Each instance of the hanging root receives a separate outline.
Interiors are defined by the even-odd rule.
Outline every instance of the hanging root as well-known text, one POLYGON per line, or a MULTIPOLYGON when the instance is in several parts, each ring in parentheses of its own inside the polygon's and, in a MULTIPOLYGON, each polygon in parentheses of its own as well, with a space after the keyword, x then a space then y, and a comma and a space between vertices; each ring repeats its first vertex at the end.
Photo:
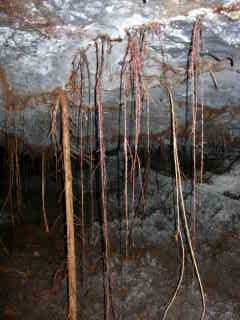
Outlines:
POLYGON ((104 38, 99 40, 101 45, 99 49, 99 42, 97 39, 95 43, 96 53, 96 64, 95 87, 95 93, 94 91, 95 98, 96 118, 97 140, 97 144, 99 148, 99 159, 100 179, 101 201, 101 210, 103 225, 104 249, 104 280, 105 302, 105 319, 110 320, 113 311, 111 297, 111 281, 110 258, 110 246, 109 242, 108 219, 107 205, 106 190, 106 175, 105 152, 105 146, 103 129, 104 127, 103 109, 102 86, 102 79, 104 66, 105 46, 105 42, 104 38))
MULTIPOLYGON (((86 235, 85 220, 86 212, 85 214, 84 183, 84 172, 85 150, 86 148, 84 144, 84 129, 86 129, 87 125, 86 123, 88 119, 85 95, 86 97, 88 94, 88 102, 90 106, 90 75, 89 66, 87 58, 85 51, 81 50, 79 54, 75 58, 72 64, 73 65, 73 69, 68 85, 72 99, 73 104, 77 109, 77 113, 75 119, 72 124, 72 136, 76 135, 76 145, 77 155, 76 155, 79 160, 80 174, 80 178, 79 203, 81 215, 81 236, 80 234, 81 243, 82 271, 82 283, 84 287, 85 281, 86 252, 86 235), (76 123, 76 129, 73 125, 73 123, 76 123)), ((90 160, 91 162, 91 155, 90 160)))
MULTIPOLYGON (((131 96, 131 112, 135 122, 135 126, 134 149, 131 164, 131 177, 132 197, 131 201, 132 211, 132 228, 136 215, 136 170, 138 170, 138 174, 141 191, 143 190, 141 175, 141 167, 138 152, 141 129, 141 123, 143 106, 144 96, 144 85, 142 77, 143 69, 143 62, 144 60, 143 55, 145 48, 144 46, 145 30, 140 30, 132 35, 128 33, 128 43, 123 62, 121 73, 120 96, 120 106, 124 108, 124 153, 124 169, 125 173, 124 182, 124 205, 126 230, 125 235, 125 255, 128 256, 129 239, 131 231, 129 227, 128 196, 129 189, 128 188, 128 155, 131 151, 130 142, 127 136, 131 134, 127 129, 128 115, 128 105, 127 101, 129 96, 131 96)), ((141 195, 141 199, 143 200, 145 196, 141 195)))
POLYGON ((58 92, 58 97, 59 105, 61 106, 62 116, 62 128, 63 158, 64 162, 65 184, 65 193, 66 211, 67 233, 67 241, 68 263, 68 288, 69 316, 68 314, 69 320, 77 320, 77 287, 76 264, 75 241, 74 218, 73 200, 72 179, 72 170, 71 166, 70 149, 70 138, 68 104, 67 98, 65 93, 61 88, 58 92))
MULTIPOLYGON (((192 81, 191 90, 191 95, 192 117, 192 147, 193 169, 193 202, 192 206, 193 228, 193 238, 194 244, 196 241, 196 226, 197 204, 197 185, 198 181, 197 172, 196 146, 197 138, 197 126, 198 102, 199 96, 198 98, 199 76, 200 72, 199 68, 200 62, 200 54, 202 50, 202 16, 197 18, 197 19, 193 27, 192 35, 191 48, 189 56, 188 75, 188 79, 192 81)), ((202 107, 202 137, 203 139, 203 104, 202 107)), ((201 157, 203 157, 203 141, 202 139, 201 153, 201 157)), ((201 162, 201 166, 203 166, 203 159, 201 162)), ((203 167, 201 167, 201 175, 203 170, 203 167)))
POLYGON ((181 229, 181 221, 183 226, 186 237, 187 244, 189 248, 190 254, 192 261, 194 270, 196 275, 200 290, 202 301, 202 307, 201 320, 203 320, 205 316, 206 310, 205 294, 201 279, 197 261, 195 253, 193 248, 191 236, 186 214, 184 198, 183 199, 182 182, 179 159, 177 146, 176 123, 175 111, 173 99, 171 91, 169 88, 167 88, 169 96, 171 108, 172 125, 173 143, 173 151, 175 174, 176 183, 177 217, 177 230, 176 237, 180 239, 181 253, 181 268, 180 277, 177 286, 173 295, 164 313, 163 320, 165 320, 167 316, 169 311, 173 304, 176 298, 182 283, 184 274, 185 261, 185 251, 183 239, 183 232, 181 229))
POLYGON ((16 136, 7 135, 7 157, 8 155, 7 161, 9 166, 8 170, 9 178, 9 183, 7 196, 1 209, 2 210, 9 204, 11 212, 11 217, 13 228, 18 221, 19 223, 21 219, 22 199, 22 190, 20 170, 19 159, 19 142, 16 136), (16 208, 14 205, 16 202, 16 208), (16 215, 15 210, 17 213, 16 215))
POLYGON ((46 153, 44 150, 42 153, 42 208, 43 216, 44 226, 46 233, 49 233, 49 225, 47 216, 46 203, 46 191, 45 193, 46 185, 46 153))

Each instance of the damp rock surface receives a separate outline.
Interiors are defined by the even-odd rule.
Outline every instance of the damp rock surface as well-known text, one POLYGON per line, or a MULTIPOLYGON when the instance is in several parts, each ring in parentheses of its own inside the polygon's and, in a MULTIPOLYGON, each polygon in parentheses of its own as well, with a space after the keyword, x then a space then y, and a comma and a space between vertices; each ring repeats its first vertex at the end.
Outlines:
MULTIPOLYGON (((0 278, 6 289, 6 293, 0 292, 0 314, 4 320, 9 314, 14 315, 15 319, 27 319, 31 320, 55 318, 61 320, 65 319, 67 311, 67 288, 64 261, 56 254, 59 244, 52 248, 54 241, 35 228, 23 229, 21 246, 14 250, 11 257, 1 261, 0 278), (34 234, 38 234, 37 238, 34 234)), ((128 259, 122 258, 113 250, 111 254, 111 270, 112 300, 116 319, 145 319, 156 320, 162 317, 168 303, 176 287, 180 269, 180 261, 176 243, 173 239, 169 239, 160 245, 153 247, 136 246, 130 250, 128 259)), ((206 319, 237 320, 239 315, 239 252, 238 239, 226 234, 221 237, 220 241, 210 245, 207 241, 196 250, 201 274, 206 296, 206 319)), ((79 318, 94 320, 103 319, 104 312, 103 297, 103 274, 97 251, 92 251, 85 266, 85 282, 83 287, 81 276, 81 264, 78 264, 79 286, 79 318)), ((175 302, 169 311, 168 318, 172 320, 183 318, 187 320, 199 318, 201 313, 201 299, 198 286, 192 271, 190 259, 186 260, 185 278, 175 302)))
MULTIPOLYGON (((136 244, 147 243, 154 246, 158 245, 166 238, 170 236, 174 237, 176 230, 177 217, 176 190, 176 182, 174 174, 170 175, 165 166, 159 152, 151 159, 152 168, 147 167, 143 168, 135 176, 135 189, 133 195, 132 180, 129 180, 127 185, 128 191, 127 203, 130 233, 136 244)), ((196 184, 196 213, 193 212, 193 182, 192 177, 186 176, 184 170, 182 170, 182 179, 181 184, 186 216, 191 231, 195 222, 197 233, 196 237, 200 241, 205 241, 214 242, 225 232, 238 234, 240 229, 240 217, 239 212, 240 208, 239 187, 239 161, 235 160, 231 168, 226 170, 222 173, 217 173, 205 172, 203 184, 196 184)), ((125 206, 126 200, 124 191, 125 181, 122 174, 124 163, 115 156, 108 158, 106 167, 107 177, 106 184, 108 201, 109 219, 111 220, 110 229, 112 235, 118 235, 118 240, 125 237, 126 225, 125 218, 122 213, 125 212, 125 206)), ((100 226, 96 226, 96 234, 100 233, 100 226)), ((183 205, 179 202, 181 213, 183 205)), ((185 164, 181 163, 181 170, 185 164)))
MULTIPOLYGON (((131 231, 127 259, 125 254, 126 225, 124 219, 124 210, 117 207, 119 191, 116 185, 121 183, 116 168, 119 162, 113 155, 107 162, 107 196, 111 275, 112 299, 116 319, 145 319, 156 320, 161 319, 177 284, 181 265, 181 256, 179 239, 176 235, 176 214, 174 198, 175 188, 175 179, 166 175, 154 163, 152 168, 148 170, 144 201, 137 212, 131 211, 132 195, 129 191, 129 224, 131 231), (138 213, 134 219, 132 213, 138 213)), ((4 320, 10 315, 18 319, 33 320, 55 318, 59 320, 66 319, 68 295, 66 273, 66 256, 64 252, 64 219, 56 205, 58 198, 52 199, 56 186, 49 185, 47 201, 48 216, 55 220, 51 227, 51 232, 49 236, 39 226, 33 225, 34 219, 30 215, 42 216, 41 189, 41 177, 31 176, 27 181, 26 192, 31 195, 32 206, 24 208, 28 224, 18 227, 12 234, 10 255, 4 253, 0 257, 0 280, 5 289, 0 292, 0 315, 4 320)), ((209 179, 198 188, 197 232, 194 241, 195 252, 206 295, 206 320, 238 320, 240 311, 239 300, 239 256, 239 236, 240 224, 238 190, 239 170, 239 162, 236 161, 229 171, 219 174, 212 174, 209 179)), ((95 320, 104 319, 103 277, 101 225, 97 222, 87 228, 88 236, 85 261, 81 260, 81 226, 77 210, 76 213, 76 243, 77 249, 79 318, 95 320)), ((175 302, 169 312, 168 318, 172 320, 179 319, 191 320, 200 318, 201 310, 201 298, 186 243, 185 276, 175 302)), ((192 224, 191 204, 192 194, 191 179, 184 178, 183 182, 183 193, 187 210, 187 216, 190 228, 192 224)), ((137 176, 135 194, 137 200, 142 189, 137 176)), ((4 244, 9 245, 4 237, 4 244)))

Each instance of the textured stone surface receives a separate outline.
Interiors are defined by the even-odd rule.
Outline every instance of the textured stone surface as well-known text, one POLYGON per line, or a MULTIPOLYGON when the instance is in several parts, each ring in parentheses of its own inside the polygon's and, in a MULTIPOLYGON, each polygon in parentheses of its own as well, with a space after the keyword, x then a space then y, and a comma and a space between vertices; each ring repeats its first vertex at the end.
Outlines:
MULTIPOLYGON (((238 115, 236 110, 239 104, 239 43, 239 7, 230 12, 222 10, 221 14, 215 12, 216 4, 220 5, 224 4, 233 5, 237 1, 150 1, 146 6, 140 1, 91 1, 91 3, 83 1, 29 1, 12 1, 0 3, 2 11, 0 18, 0 64, 1 68, 0 85, 0 118, 3 129, 6 118, 6 104, 9 108, 9 94, 12 99, 13 109, 26 109, 22 112, 18 111, 12 115, 14 119, 11 131, 22 132, 24 127, 24 136, 28 144, 44 145, 49 142, 48 135, 50 124, 50 118, 47 111, 51 105, 51 92, 58 87, 66 87, 72 70, 72 62, 79 49, 86 49, 93 84, 96 64, 94 41, 98 35, 107 35, 112 39, 118 39, 123 41, 112 42, 111 53, 105 58, 104 86, 106 137, 115 141, 118 134, 118 114, 120 71, 127 43, 126 31, 154 22, 160 23, 155 32, 148 32, 145 39, 144 66, 143 78, 150 95, 150 130, 152 134, 160 134, 169 128, 169 107, 166 92, 159 83, 159 78, 173 88, 179 122, 179 126, 183 126, 185 120, 186 66, 193 24, 199 15, 203 14, 203 50, 201 83, 205 106, 213 109, 214 118, 218 120, 221 115, 223 124, 231 127, 237 125, 233 122, 238 115), (48 101, 41 99, 42 95, 49 95, 48 101), (213 76, 217 84, 214 84, 213 76), (24 119, 24 123, 18 119, 24 119)), ((148 116, 146 109, 143 113, 143 123, 147 122, 148 116)), ((147 133, 147 126, 142 128, 143 133, 147 133)))
MULTIPOLYGON (((141 176, 135 177, 135 207, 133 210, 132 189, 132 182, 130 181, 128 185, 128 208, 129 224, 134 241, 137 246, 141 246, 142 243, 152 246, 157 246, 163 242, 168 237, 174 237, 176 230, 177 213, 176 206, 176 196, 175 179, 160 173, 158 167, 158 171, 150 169, 144 177, 144 170, 141 171, 141 176), (144 187, 144 197, 141 201, 142 189, 144 187)), ((197 238, 200 242, 204 241, 215 242, 221 237, 223 233, 232 234, 238 234, 240 229, 240 217, 239 213, 240 207, 239 184, 239 162, 237 162, 230 171, 220 175, 212 175, 208 182, 197 186, 197 211, 196 216, 197 238)), ((107 184, 108 188, 107 199, 110 223, 110 233, 114 239, 118 235, 118 240, 124 238, 126 228, 125 219, 123 185, 119 179, 119 174, 117 170, 117 162, 107 160, 107 184), (122 228, 119 227, 119 221, 121 221, 122 228)), ((192 184, 191 179, 183 179, 182 184, 185 207, 190 230, 192 228, 194 219, 192 206, 193 200, 192 184)), ((95 235, 100 230, 97 224, 95 235)))
MULTIPOLYGON (((137 247, 133 250, 131 258, 123 262, 116 255, 111 259, 112 275, 112 295, 115 314, 121 319, 131 319, 146 318, 154 320, 158 319, 162 319, 164 311, 169 300, 173 293, 177 283, 179 266, 180 261, 176 258, 176 250, 173 241, 169 241, 162 247, 155 248, 151 247, 147 249, 137 247)), ((238 293, 238 283, 237 278, 239 275, 238 265, 239 261, 239 251, 236 239, 225 239, 223 248, 216 255, 212 254, 207 245, 201 246, 201 253, 199 256, 203 267, 201 273, 206 291, 206 314, 204 319, 209 320, 213 320, 217 319, 226 320, 230 319, 237 320, 239 312, 238 293), (235 247, 229 252, 228 247, 235 247)), ((183 283, 174 304, 170 310, 167 318, 172 320, 181 319, 191 320, 200 318, 201 308, 201 301, 197 283, 194 281, 191 269, 187 261, 186 272, 183 283)), ((102 295, 102 274, 96 273, 90 278, 88 283, 91 294, 86 300, 84 306, 89 319, 96 320, 102 316, 103 310, 101 301, 102 295), (89 301, 91 301, 91 309, 89 306, 89 301)), ((61 297, 64 293, 59 290, 59 294, 61 297)))

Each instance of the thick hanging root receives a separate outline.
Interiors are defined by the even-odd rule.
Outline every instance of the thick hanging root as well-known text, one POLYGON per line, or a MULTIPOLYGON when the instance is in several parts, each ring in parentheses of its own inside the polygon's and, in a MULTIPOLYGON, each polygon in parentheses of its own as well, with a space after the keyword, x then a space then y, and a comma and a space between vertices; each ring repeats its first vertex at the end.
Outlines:
POLYGON ((66 211, 67 233, 67 240, 68 262, 68 284, 69 306, 69 311, 68 320, 77 320, 77 288, 76 265, 75 240, 74 220, 73 203, 72 176, 72 172, 70 153, 70 144, 69 123, 68 104, 66 96, 63 90, 59 90, 59 101, 61 106, 62 116, 63 153, 64 162, 65 182, 65 191, 66 211))

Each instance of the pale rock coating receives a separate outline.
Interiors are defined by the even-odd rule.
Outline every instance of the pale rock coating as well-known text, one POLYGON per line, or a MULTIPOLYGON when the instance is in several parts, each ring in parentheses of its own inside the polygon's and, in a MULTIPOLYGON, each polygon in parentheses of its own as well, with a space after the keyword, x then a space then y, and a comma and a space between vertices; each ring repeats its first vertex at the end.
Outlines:
MULTIPOLYGON (((126 32, 153 22, 160 24, 157 34, 148 33, 146 37, 146 53, 144 57, 144 74, 150 97, 149 115, 150 134, 160 135, 170 127, 169 104, 165 89, 158 84, 162 76, 172 88, 176 102, 176 110, 180 127, 185 125, 186 80, 184 81, 193 25, 199 15, 203 15, 203 58, 204 70, 200 78, 200 83, 204 105, 214 110, 213 124, 221 124, 229 129, 239 130, 239 114, 237 110, 240 100, 239 93, 240 71, 240 41, 239 10, 220 14, 213 11, 217 4, 235 5, 236 1, 149 1, 146 5, 141 1, 119 1, 115 0, 97 1, 79 1, 75 0, 63 1, 52 0, 38 1, 21 1, 10 10, 4 7, 0 15, 0 117, 1 129, 5 130, 7 118, 6 103, 6 81, 15 98, 15 105, 18 105, 19 97, 25 97, 17 110, 11 110, 11 120, 8 124, 8 130, 24 137, 25 144, 46 146, 51 142, 48 137, 50 126, 49 110, 52 102, 50 96, 57 87, 65 88, 71 75, 73 59, 80 49, 86 49, 93 85, 96 66, 96 58, 94 42, 99 35, 106 35, 112 39, 118 39, 122 41, 112 43, 112 49, 106 60, 103 78, 106 138, 115 141, 122 128, 118 128, 118 116, 120 73, 127 44, 126 32), (168 65, 168 72, 163 74, 162 64, 168 65), (33 99, 46 94, 48 99, 33 99), (28 97, 34 97, 29 102, 28 97)), ((142 132, 146 134, 148 114, 144 109, 142 132)))

